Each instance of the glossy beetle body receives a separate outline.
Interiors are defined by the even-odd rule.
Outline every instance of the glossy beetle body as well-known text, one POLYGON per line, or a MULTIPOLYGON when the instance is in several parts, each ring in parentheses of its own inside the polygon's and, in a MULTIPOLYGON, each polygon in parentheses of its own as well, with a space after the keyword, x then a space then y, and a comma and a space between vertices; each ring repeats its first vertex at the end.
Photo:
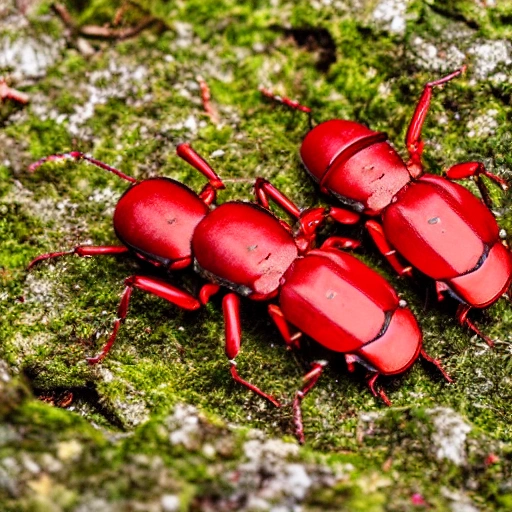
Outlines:
MULTIPOLYGON (((481 176, 486 176, 506 188, 504 180, 490 173, 478 162, 465 162, 451 167, 446 174, 450 180, 474 176, 483 195, 484 203, 463 187, 442 177, 424 173, 421 161, 423 146, 421 130, 429 108, 433 88, 450 80, 463 72, 464 67, 439 80, 427 84, 418 103, 406 136, 406 143, 410 158, 406 163, 388 142, 386 134, 374 131, 356 122, 337 119, 326 121, 312 128, 305 137, 300 150, 301 158, 308 172, 319 184, 322 191, 332 195, 355 210, 372 218, 365 223, 378 248, 400 275, 410 275, 413 267, 436 281, 437 299, 442 300, 445 291, 460 301, 457 316, 460 322, 466 325, 492 345, 492 341, 480 332, 466 316, 471 308, 484 308, 498 300, 509 289, 512 279, 512 253, 502 242, 497 222, 489 208, 490 204, 481 176), (396 254, 403 257, 411 266, 405 267, 396 254)), ((274 96, 263 88, 263 94, 294 108, 298 107, 290 100, 274 96)))
MULTIPOLYGON (((392 375, 407 370, 420 355, 437 366, 449 381, 441 366, 422 350, 422 335, 415 318, 387 281, 354 257, 339 249, 357 247, 358 242, 342 237, 329 237, 319 249, 313 249, 317 230, 328 217, 344 224, 353 224, 359 220, 358 215, 340 208, 301 210, 264 179, 256 180, 255 191, 259 204, 231 201, 210 210, 217 190, 225 187, 212 168, 187 145, 179 145, 178 154, 208 178, 209 182, 199 195, 171 178, 157 178, 138 181, 105 164, 80 153, 50 156, 32 165, 33 170, 45 161, 65 158, 84 159, 133 183, 118 201, 113 220, 116 233, 124 246, 79 246, 70 251, 46 254, 34 259, 30 266, 40 261, 74 253, 83 256, 132 252, 138 257, 166 270, 182 269, 194 262, 195 269, 210 282, 201 289, 198 299, 170 284, 167 280, 137 275, 127 278, 111 336, 100 353, 87 361, 93 365, 105 357, 115 341, 119 327, 126 317, 132 291, 138 289, 151 293, 187 310, 196 310, 223 286, 231 290, 223 298, 225 329, 225 348, 234 380, 278 406, 279 401, 238 376, 235 359, 241 350, 241 335, 239 295, 258 301, 276 299, 280 304, 269 304, 269 313, 288 346, 298 348, 300 335, 304 332, 327 349, 345 354, 350 370, 357 361, 368 369, 367 382, 373 394, 390 403, 384 391, 374 386, 379 375, 392 375), (297 231, 292 235, 292 227, 269 212, 269 198, 298 221, 297 231), (291 335, 289 324, 299 331, 291 335)), ((304 387, 296 393, 293 407, 298 438, 303 440, 300 406, 302 400, 319 378, 325 361, 313 363, 313 369, 306 375, 304 387)))
MULTIPOLYGON (((397 349, 388 346, 388 329, 395 344, 400 337, 409 348, 409 360, 390 373, 405 371, 418 356, 421 348, 421 332, 412 313, 401 305, 396 293, 387 281, 353 256, 335 249, 308 250, 302 257, 293 237, 271 213, 251 203, 227 202, 209 213, 199 224, 192 238, 192 248, 200 272, 207 277, 253 300, 268 300, 276 296, 284 319, 322 345, 335 352, 352 353, 371 343, 382 346, 383 360, 388 349, 397 349), (394 328, 397 322, 406 328, 394 328)), ((382 374, 388 374, 388 362, 375 359, 365 365, 382 374)), ((360 353, 364 360, 364 350, 360 353)))
POLYGON ((148 260, 155 265, 174 270, 188 266, 192 262, 190 241, 197 224, 209 212, 209 207, 194 191, 177 181, 167 178, 155 178, 142 181, 129 188, 120 199, 116 207, 113 219, 114 230, 119 239, 138 256, 148 260))

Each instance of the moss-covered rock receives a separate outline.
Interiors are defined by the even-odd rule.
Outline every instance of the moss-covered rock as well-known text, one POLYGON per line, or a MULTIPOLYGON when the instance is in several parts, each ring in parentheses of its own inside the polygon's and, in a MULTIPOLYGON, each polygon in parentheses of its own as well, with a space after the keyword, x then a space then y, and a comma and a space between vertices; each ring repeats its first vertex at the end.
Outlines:
MULTIPOLYGON (((332 200, 320 194, 302 168, 297 149, 308 127, 304 115, 264 101, 257 89, 261 84, 312 107, 315 121, 338 117, 353 119, 385 132, 404 157, 403 138, 423 84, 467 62, 467 74, 436 90, 424 130, 426 167, 434 173, 464 160, 482 160, 491 171, 510 180, 511 52, 508 2, 453 1, 217 1, 127 3, 98 0, 67 4, 75 26, 65 26, 47 2, 21 2, 25 17, 8 2, 0 3, 7 16, 0 30, 0 71, 12 85, 31 96, 27 107, 6 101, 0 109, 0 359, 0 498, 5 510, 109 510, 350 510, 509 510, 512 506, 511 444, 511 309, 505 299, 471 317, 497 343, 493 350, 454 321, 455 303, 436 304, 434 289, 427 282, 409 282, 395 277, 358 226, 349 234, 363 239, 359 257, 388 278, 413 309, 422 325, 427 352, 439 357, 456 382, 449 386, 419 363, 403 376, 382 381, 394 405, 386 410, 365 388, 363 371, 348 375, 344 363, 333 357, 324 376, 304 402, 305 447, 294 443, 291 407, 276 410, 231 381, 223 347, 224 332, 219 298, 199 312, 184 313, 159 299, 136 292, 114 348, 101 365, 88 366, 84 358, 99 351, 110 331, 126 276, 155 271, 127 257, 61 258, 25 270, 35 256, 84 244, 117 244, 111 223, 114 206, 127 185, 113 175, 86 164, 69 161, 48 163, 29 173, 29 164, 47 155, 73 149, 88 152, 139 179, 168 175, 200 191, 205 179, 175 155, 176 144, 185 140, 209 160, 227 184, 218 200, 251 199, 254 179, 263 175, 302 206, 324 204, 332 200), (89 39, 80 34, 80 26, 108 26, 117 14, 122 28, 134 27, 146 16, 155 16, 160 22, 126 40, 89 39), (218 120, 212 120, 202 106, 199 75, 209 84, 218 120)), ((284 347, 262 304, 242 301, 243 349, 237 360, 240 375, 287 402, 292 399, 310 360, 319 356, 318 347, 307 341, 303 352, 292 356, 284 347)), ((511 230, 511 196, 489 185, 500 227, 511 230)), ((172 283, 195 293, 201 283, 191 271, 169 276, 172 283)))

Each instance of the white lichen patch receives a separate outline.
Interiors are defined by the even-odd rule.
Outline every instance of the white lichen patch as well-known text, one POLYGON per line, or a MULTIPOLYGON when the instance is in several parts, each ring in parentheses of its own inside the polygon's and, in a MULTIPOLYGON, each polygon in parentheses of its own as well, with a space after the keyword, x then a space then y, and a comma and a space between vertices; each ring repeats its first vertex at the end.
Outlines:
POLYGON ((120 58, 111 58, 107 68, 90 72, 85 77, 89 80, 84 80, 74 92, 77 98, 72 114, 63 113, 57 109, 47 105, 47 98, 40 96, 33 96, 31 104, 32 112, 42 120, 51 119, 60 124, 65 124, 70 134, 84 138, 92 136, 85 124, 94 116, 96 107, 105 104, 111 99, 124 99, 128 105, 141 103, 139 97, 142 97, 142 103, 149 101, 152 97, 148 93, 150 86, 147 68, 142 64, 135 66, 124 63, 120 58))
POLYGON ((102 189, 98 189, 94 190, 92 194, 88 198, 88 200, 93 202, 102 204, 105 206, 104 215, 111 217, 113 214, 118 201, 121 195, 121 193, 113 190, 109 187, 102 189))
POLYGON ((113 404, 117 415, 122 421, 126 425, 132 428, 145 422, 149 419, 149 413, 145 401, 141 398, 131 393, 124 394, 122 399, 116 399, 113 404))
POLYGON ((399 34, 404 34, 406 27, 406 10, 410 0, 380 0, 372 14, 372 19, 378 27, 386 30, 392 33, 399 34))
MULTIPOLYGON (((55 291, 57 284, 55 279, 51 276, 47 278, 37 273, 28 273, 25 280, 25 285, 23 295, 26 303, 41 303, 50 306, 54 305, 58 298, 55 291)), ((53 266, 49 265, 48 270, 54 270, 53 266)))
MULTIPOLYGON (((19 80, 37 78, 43 76, 48 68, 56 63, 59 59, 66 42, 62 37, 56 40, 45 34, 40 35, 36 37, 28 34, 29 31, 33 32, 30 28, 27 18, 19 15, 11 16, 12 28, 16 30, 16 38, 12 34, 6 33, 0 36, 0 69, 8 69, 13 70, 11 75, 15 80, 19 80)), ((7 25, 2 25, 2 29, 7 29, 7 25)))
POLYGON ((174 445, 182 445, 189 449, 198 449, 198 438, 200 434, 200 427, 198 413, 197 409, 191 405, 178 404, 175 408, 172 415, 167 420, 167 426, 170 430, 169 439, 170 443, 174 445))
POLYGON ((468 49, 468 53, 474 56, 474 65, 471 67, 475 77, 480 80, 485 79, 493 73, 498 67, 509 66, 512 62, 512 45, 509 41, 503 40, 497 40, 493 41, 486 41, 473 46, 468 49))
POLYGON ((84 446, 76 440, 72 440, 67 441, 63 441, 57 444, 57 456, 60 461, 65 462, 75 461, 79 459, 82 454, 84 446))
POLYGON ((461 67, 466 61, 466 56, 455 44, 451 44, 446 48, 441 48, 417 35, 411 42, 411 47, 416 57, 415 62, 424 69, 435 71, 441 73, 449 72, 461 67))
POLYGON ((497 109, 489 109, 483 114, 467 122, 467 136, 473 138, 475 137, 480 138, 484 138, 493 135, 498 127, 497 117, 499 113, 497 109))
POLYGON ((471 430, 471 426, 466 423, 463 418, 452 409, 444 407, 433 408, 426 412, 431 416, 434 429, 431 439, 435 456, 438 460, 446 459, 458 466, 465 464, 466 460, 466 441, 467 435, 471 430))
POLYGON ((473 504, 469 497, 460 491, 456 491, 446 488, 442 488, 441 491, 442 495, 450 500, 450 508, 452 512, 479 512, 480 509, 473 504))

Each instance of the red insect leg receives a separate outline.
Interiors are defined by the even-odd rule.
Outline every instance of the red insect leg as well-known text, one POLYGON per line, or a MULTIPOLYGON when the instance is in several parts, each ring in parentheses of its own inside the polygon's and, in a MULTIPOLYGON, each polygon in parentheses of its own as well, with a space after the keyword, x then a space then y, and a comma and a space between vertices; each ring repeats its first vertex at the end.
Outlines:
POLYGON ((113 330, 107 342, 98 354, 94 357, 87 358, 87 362, 92 365, 97 363, 104 359, 114 344, 120 326, 124 321, 127 315, 131 294, 134 288, 144 291, 162 298, 183 309, 191 311, 196 310, 201 306, 200 302, 186 292, 179 289, 160 279, 134 275, 125 280, 126 286, 121 299, 118 309, 118 318, 115 320, 113 330))
POLYGON ((423 173, 423 169, 421 159, 424 144, 421 139, 421 133, 423 125, 427 116, 431 101, 433 88, 443 84, 462 74, 465 70, 466 66, 463 67, 438 80, 427 83, 424 87, 423 92, 417 105, 407 132, 406 139, 406 146, 410 156, 407 166, 412 177, 418 177, 423 173))
POLYGON ((258 202, 258 204, 269 210, 269 199, 272 199, 276 205, 280 206, 284 211, 296 219, 300 217, 301 212, 297 205, 267 180, 262 178, 257 178, 254 187, 255 194, 258 202))
POLYGON ((30 262, 27 269, 30 269, 37 264, 45 260, 61 257, 67 255, 76 254, 81 257, 101 255, 116 255, 128 253, 128 248, 121 246, 78 246, 70 250, 44 254, 37 257, 30 262))
POLYGON ((201 91, 201 96, 203 104, 203 108, 210 118, 213 124, 217 125, 219 122, 219 114, 217 110, 212 106, 211 101, 211 95, 209 87, 205 80, 201 76, 197 76, 197 80, 199 84, 201 91))
POLYGON ((231 365, 231 373, 234 380, 270 402, 277 407, 282 406, 274 397, 263 392, 257 387, 241 378, 238 374, 236 368, 236 363, 235 359, 240 352, 241 342, 241 329, 239 307, 240 309, 240 298, 234 293, 229 293, 224 296, 222 303, 225 323, 225 336, 226 342, 225 351, 231 365))
POLYGON ((494 342, 487 336, 470 320, 466 317, 471 309, 471 306, 464 304, 460 304, 457 309, 456 316, 461 325, 466 326, 484 340, 490 347, 494 347, 494 342))
POLYGON ((337 250, 354 249, 358 248, 361 244, 361 242, 347 237, 331 236, 324 241, 320 248, 322 250, 335 249, 337 250))
POLYGON ((487 171, 483 163, 479 162, 466 162, 464 163, 456 164, 446 171, 446 176, 453 181, 470 177, 475 177, 477 185, 479 189, 485 204, 491 209, 492 205, 487 188, 481 178, 482 175, 492 180, 506 191, 509 187, 508 183, 502 178, 487 171))
POLYGON ((315 361, 312 366, 312 368, 303 378, 305 383, 302 389, 296 392, 292 407, 293 407, 293 416, 296 436, 300 444, 303 444, 305 440, 304 436, 302 416, 301 405, 304 398, 312 389, 317 383, 327 363, 326 361, 315 361))
POLYGON ((377 372, 372 372, 366 376, 368 386, 371 392, 376 398, 380 397, 387 406, 391 406, 391 402, 384 391, 380 387, 376 390, 375 385, 377 378, 381 375, 377 372))
POLYGON ((225 186, 221 179, 215 172, 211 166, 187 143, 182 143, 177 146, 176 151, 179 157, 186 161, 190 165, 203 174, 207 178, 209 182, 202 190, 199 195, 204 202, 208 205, 215 201, 217 190, 225 189, 225 186))
POLYGON ((420 353, 423 358, 424 359, 428 362, 434 365, 441 373, 447 382, 451 383, 454 381, 444 369, 441 364, 440 361, 430 356, 426 353, 424 349, 422 349, 420 353))
POLYGON ((7 83, 3 77, 0 77, 0 100, 4 101, 8 99, 17 102, 21 104, 27 104, 29 101, 29 96, 26 94, 16 90, 8 86, 7 83))
POLYGON ((375 220, 368 220, 365 225, 374 242, 379 250, 398 274, 402 276, 403 275, 412 276, 412 267, 408 266, 406 267, 401 263, 396 254, 396 250, 392 248, 387 239, 381 225, 375 220))
POLYGON ((288 348, 300 349, 300 343, 299 341, 302 334, 300 331, 298 331, 292 335, 290 332, 288 323, 285 318, 280 308, 277 305, 271 304, 268 307, 268 311, 271 318, 274 322, 284 340, 287 347, 288 348))

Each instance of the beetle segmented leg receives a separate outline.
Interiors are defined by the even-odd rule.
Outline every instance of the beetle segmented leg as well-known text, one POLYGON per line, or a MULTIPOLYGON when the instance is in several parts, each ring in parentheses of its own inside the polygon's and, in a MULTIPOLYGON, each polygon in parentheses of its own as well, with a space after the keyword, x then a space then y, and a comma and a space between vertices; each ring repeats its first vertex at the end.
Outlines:
POLYGON ((453 380, 449 375, 444 369, 441 364, 440 361, 428 355, 423 348, 422 348, 420 352, 421 356, 428 362, 434 365, 442 374, 445 379, 448 383, 453 383, 453 380))
POLYGON ((407 163, 407 167, 412 177, 418 177, 423 173, 423 169, 421 159, 424 144, 421 138, 421 134, 422 128, 429 110, 431 101, 433 88, 441 85, 460 75, 466 70, 466 66, 462 66, 461 68, 438 80, 430 82, 425 85, 421 96, 418 102, 406 135, 406 146, 410 158, 407 163))
POLYGON ((177 146, 176 152, 178 156, 184 160, 190 165, 203 174, 208 180, 212 187, 216 190, 224 189, 225 186, 220 177, 215 172, 211 166, 187 143, 182 143, 177 146))
POLYGON ((376 220, 368 220, 365 225, 370 235, 378 249, 388 262, 399 275, 402 276, 412 277, 412 267, 408 266, 407 267, 402 264, 396 254, 396 250, 389 244, 382 227, 376 220))
POLYGON ((118 310, 118 318, 115 320, 113 330, 107 342, 101 350, 96 356, 87 358, 87 362, 91 365, 97 364, 104 359, 111 349, 115 341, 120 326, 124 321, 127 315, 131 295, 134 288, 139 289, 160 297, 183 309, 191 311, 196 310, 201 306, 200 302, 188 293, 177 288, 162 280, 138 275, 134 275, 125 280, 126 287, 122 295, 118 310))
POLYGON ((453 166, 446 171, 447 178, 454 180, 458 180, 471 177, 474 177, 484 202, 490 210, 492 207, 492 202, 490 198, 489 193, 485 184, 481 178, 482 175, 487 177, 501 187, 504 191, 508 190, 509 186, 506 180, 486 170, 484 164, 480 162, 465 162, 453 166))
POLYGON ((23 105, 29 103, 29 96, 26 94, 9 87, 6 81, 3 77, 0 77, 0 100, 4 101, 5 100, 11 100, 19 103, 23 105))
POLYGON ((28 265, 27 270, 29 270, 34 266, 43 261, 50 259, 58 258, 67 255, 75 254, 81 257, 101 255, 116 255, 128 253, 128 248, 121 246, 77 246, 69 251, 54 252, 41 255, 33 259, 28 265))
POLYGON ((494 342, 479 329, 472 321, 467 318, 467 316, 471 308, 471 306, 464 304, 460 304, 457 309, 456 316, 461 325, 466 326, 475 333, 481 338, 492 348, 494 347, 494 342))
POLYGON ((240 306, 240 298, 234 293, 229 293, 224 296, 222 303, 225 325, 225 336, 226 340, 225 351, 231 365, 230 371, 234 380, 270 402, 277 407, 281 406, 280 402, 270 395, 264 392, 254 385, 246 381, 239 376, 236 370, 236 364, 235 359, 240 352, 241 344, 241 333, 240 314, 239 310, 240 306))
POLYGON ((288 349, 300 349, 300 340, 302 333, 298 331, 292 335, 290 332, 288 324, 281 310, 278 305, 273 304, 268 305, 268 312, 271 318, 274 322, 285 342, 288 349))
POLYGON ((293 416, 295 428, 295 433, 300 444, 303 444, 305 440, 304 435, 301 406, 302 401, 305 397, 317 383, 327 362, 322 360, 313 362, 312 368, 303 378, 305 383, 302 389, 296 392, 296 394, 292 404, 293 410, 293 416))
POLYGON ((217 125, 219 122, 219 114, 216 108, 213 107, 211 103, 211 95, 209 87, 205 80, 201 76, 197 76, 196 78, 199 84, 201 92, 201 96, 203 104, 203 107, 213 124, 217 125))
POLYGON ((371 372, 367 377, 367 383, 371 392, 376 398, 380 397, 387 406, 392 406, 391 402, 383 390, 379 387, 376 391, 375 385, 377 378, 381 375, 377 372, 371 372))

